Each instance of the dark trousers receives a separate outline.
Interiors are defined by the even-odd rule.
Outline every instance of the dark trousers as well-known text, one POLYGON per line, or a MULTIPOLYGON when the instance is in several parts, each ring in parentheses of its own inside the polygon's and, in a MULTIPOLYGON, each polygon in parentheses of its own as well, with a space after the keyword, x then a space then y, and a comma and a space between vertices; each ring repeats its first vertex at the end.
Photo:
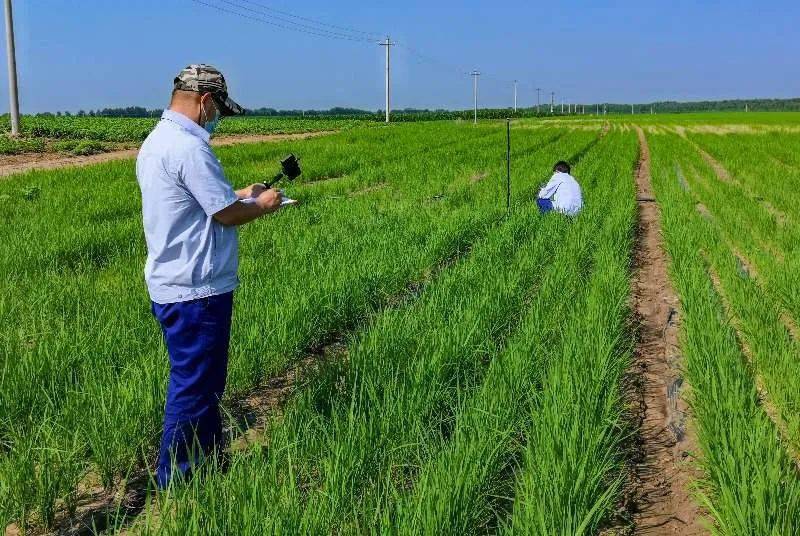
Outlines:
POLYGON ((170 358, 170 371, 161 444, 156 475, 157 484, 161 489, 168 485, 176 470, 188 478, 193 468, 212 452, 220 453, 225 446, 219 405, 226 383, 233 299, 233 292, 226 294, 171 304, 152 304, 153 313, 161 325, 170 358))
POLYGON ((537 204, 541 213, 544 214, 550 212, 554 210, 553 205, 551 199, 537 198, 537 204))

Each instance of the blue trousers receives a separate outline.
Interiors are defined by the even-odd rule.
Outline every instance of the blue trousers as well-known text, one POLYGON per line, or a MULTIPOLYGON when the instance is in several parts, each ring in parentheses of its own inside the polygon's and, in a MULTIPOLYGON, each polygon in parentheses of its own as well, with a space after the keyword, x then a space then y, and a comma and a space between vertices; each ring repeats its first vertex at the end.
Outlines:
POLYGON ((537 198, 537 204, 541 213, 544 214, 550 212, 554 210, 552 202, 550 199, 537 198))
POLYGON ((169 353, 170 369, 162 437, 156 474, 157 485, 164 489, 172 479, 176 470, 188 478, 194 467, 213 452, 220 453, 225 446, 219 404, 226 384, 233 298, 230 293, 184 302, 168 304, 152 304, 152 312, 161 325, 169 353))

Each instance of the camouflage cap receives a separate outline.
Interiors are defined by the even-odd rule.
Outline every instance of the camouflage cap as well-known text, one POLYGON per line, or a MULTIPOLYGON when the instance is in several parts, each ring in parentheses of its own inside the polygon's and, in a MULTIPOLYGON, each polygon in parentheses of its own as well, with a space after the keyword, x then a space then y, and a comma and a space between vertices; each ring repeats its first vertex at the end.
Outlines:
POLYGON ((214 67, 206 64, 193 64, 184 68, 174 79, 174 89, 202 93, 210 92, 222 116, 240 115, 244 113, 244 109, 238 104, 229 98, 227 84, 221 72, 214 67))

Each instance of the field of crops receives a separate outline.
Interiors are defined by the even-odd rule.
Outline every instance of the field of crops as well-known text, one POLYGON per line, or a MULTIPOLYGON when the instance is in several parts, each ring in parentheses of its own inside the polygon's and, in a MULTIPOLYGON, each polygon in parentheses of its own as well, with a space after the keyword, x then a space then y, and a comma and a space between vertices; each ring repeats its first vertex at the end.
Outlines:
MULTIPOLYGON (((159 119, 155 118, 65 116, 22 116, 21 121, 21 138, 12 138, 7 135, 10 130, 10 123, 7 116, 0 116, 0 155, 50 151, 89 154, 111 150, 122 144, 137 144, 142 142, 159 119)), ((258 135, 300 133, 346 129, 366 122, 357 119, 273 117, 233 117, 222 120, 217 131, 218 136, 235 135, 258 135)))
POLYGON ((243 228, 228 389, 224 402, 232 441, 229 463, 160 494, 147 490, 160 432, 168 366, 164 344, 150 308, 142 274, 145 253, 139 196, 131 160, 83 168, 30 172, 0 181, 0 264, 4 276, 0 286, 0 526, 42 533, 79 518, 100 530, 155 534, 470 534, 627 534, 632 525, 631 442, 637 432, 626 390, 636 341, 631 308, 632 261, 637 244, 637 168, 641 128, 652 159, 652 177, 673 284, 680 299, 681 354, 697 450, 686 455, 696 475, 694 491, 708 530, 721 534, 800 534, 800 351, 800 259, 800 133, 794 132, 794 115, 727 129, 723 114, 706 122, 642 119, 640 127, 627 121, 521 120, 513 125, 512 210, 505 211, 505 123, 432 123, 350 128, 337 134, 299 141, 222 147, 216 150, 233 185, 242 187, 273 173, 279 157, 291 151, 301 155, 305 173, 287 192, 304 203, 243 228), (535 194, 557 159, 568 159, 585 192, 586 208, 576 219, 537 213, 535 194))

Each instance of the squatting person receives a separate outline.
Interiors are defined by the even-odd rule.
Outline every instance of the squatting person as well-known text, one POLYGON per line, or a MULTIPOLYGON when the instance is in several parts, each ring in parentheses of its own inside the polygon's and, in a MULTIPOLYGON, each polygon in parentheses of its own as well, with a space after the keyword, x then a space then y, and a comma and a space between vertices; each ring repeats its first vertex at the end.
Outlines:
POLYGON ((554 166, 552 176, 545 186, 539 191, 537 203, 542 213, 554 211, 573 216, 579 213, 583 204, 581 188, 575 178, 570 174, 571 170, 569 164, 564 161, 559 161, 554 166))
POLYGON ((148 253, 144 272, 154 315, 160 323, 169 353, 170 369, 162 437, 156 474, 157 486, 166 487, 177 471, 187 476, 195 465, 213 452, 220 453, 224 443, 219 404, 225 387, 234 290, 237 286, 238 252, 237 227, 279 209, 282 194, 259 183, 234 192, 208 142, 221 117, 242 114, 244 110, 229 97, 226 82, 220 70, 208 65, 195 63, 182 70, 174 80, 174 89, 169 107, 144 142, 138 154, 136 172, 142 196, 143 223, 148 253), (250 197, 252 202, 240 201, 250 197))

